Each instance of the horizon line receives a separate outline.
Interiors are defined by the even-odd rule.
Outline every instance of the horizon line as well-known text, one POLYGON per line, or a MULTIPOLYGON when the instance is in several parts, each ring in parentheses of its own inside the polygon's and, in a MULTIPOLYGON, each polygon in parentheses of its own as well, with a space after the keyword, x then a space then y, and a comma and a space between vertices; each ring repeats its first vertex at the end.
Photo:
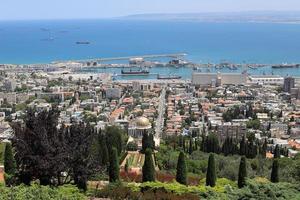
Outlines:
POLYGON ((216 11, 196 12, 177 12, 171 13, 165 12, 167 13, 159 12, 140 13, 126 14, 128 15, 110 16, 104 17, 106 16, 100 17, 85 17, 87 18, 78 17, 68 18, 70 17, 62 18, 28 18, 4 19, 0 19, 0 22, 13 21, 50 21, 75 20, 103 20, 120 19, 132 16, 153 15, 182 15, 203 14, 241 14, 246 13, 244 14, 254 13, 252 14, 259 13, 283 13, 294 12, 292 13, 298 12, 300 15, 300 10, 247 10, 243 11, 216 11))

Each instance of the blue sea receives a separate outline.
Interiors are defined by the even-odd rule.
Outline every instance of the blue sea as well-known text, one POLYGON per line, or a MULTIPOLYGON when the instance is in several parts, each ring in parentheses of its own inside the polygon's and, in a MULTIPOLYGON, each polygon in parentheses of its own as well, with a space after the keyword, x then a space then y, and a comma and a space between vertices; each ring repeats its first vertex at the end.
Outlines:
MULTIPOLYGON (((137 21, 115 20, 60 20, 48 21, 0 21, 0 63, 26 64, 35 63, 43 63, 61 60, 114 57, 125 56, 136 56, 148 54, 163 54, 183 52, 187 53, 187 60, 198 63, 218 63, 224 61, 239 63, 267 63, 272 64, 279 63, 300 63, 300 24, 252 23, 213 23, 191 22, 161 21, 137 21), (77 45, 76 41, 89 41, 90 45, 77 45)), ((259 70, 250 70, 250 73, 280 74, 284 75, 288 74, 300 76, 300 69, 273 69, 267 67, 259 70)), ((169 74, 180 74, 184 77, 190 77, 191 69, 181 68, 152 68, 152 73, 169 74)), ((120 69, 105 69, 111 72, 119 73, 120 69)), ((102 72, 104 69, 96 69, 96 72, 102 72)))

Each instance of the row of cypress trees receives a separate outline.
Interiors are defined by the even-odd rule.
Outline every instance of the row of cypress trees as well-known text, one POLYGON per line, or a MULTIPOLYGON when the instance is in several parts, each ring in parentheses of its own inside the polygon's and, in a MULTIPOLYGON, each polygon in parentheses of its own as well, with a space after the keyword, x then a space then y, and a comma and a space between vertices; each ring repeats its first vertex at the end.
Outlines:
MULTIPOLYGON (((258 154, 264 158, 266 157, 266 153, 268 149, 268 143, 266 139, 263 141, 254 140, 254 139, 250 137, 247 140, 245 136, 239 141, 230 137, 226 137, 222 145, 221 146, 217 136, 213 133, 206 136, 202 135, 201 140, 197 138, 181 136, 178 136, 176 144, 186 153, 191 154, 194 152, 192 151, 200 150, 204 152, 220 154, 221 153, 226 156, 231 155, 239 155, 244 156, 247 158, 254 159, 258 154)), ((278 145, 274 149, 270 149, 274 152, 274 157, 278 158, 282 155, 288 157, 288 151, 287 147, 283 148, 278 145)), ((173 147, 176 149, 176 146, 173 147)))
MULTIPOLYGON (((185 156, 183 152, 180 152, 178 159, 177 166, 176 181, 181 184, 187 185, 187 171, 185 159, 185 156)), ((206 185, 208 186, 215 187, 217 178, 216 174, 216 170, 214 154, 210 153, 208 161, 208 165, 206 175, 206 185)), ((245 186, 246 185, 247 171, 247 164, 246 157, 242 155, 240 162, 238 176, 238 187, 241 188, 245 186)), ((271 182, 275 182, 273 183, 279 182, 279 169, 278 158, 275 158, 273 162, 272 170, 271 175, 271 182)))
MULTIPOLYGON (((143 173, 142 181, 145 182, 151 181, 155 181, 155 171, 153 159, 152 154, 152 149, 148 148, 145 151, 145 159, 144 164, 142 168, 142 175, 143 173)), ((117 150, 113 147, 111 154, 109 164, 109 178, 110 182, 115 182, 119 181, 119 163, 117 150)), ((178 157, 176 177, 176 181, 181 184, 187 185, 187 169, 184 152, 181 151, 178 157)), ((206 185, 213 187, 216 185, 217 178, 216 174, 216 170, 214 154, 212 152, 209 156, 206 177, 206 185)), ((242 155, 240 162, 238 174, 238 187, 241 188, 246 185, 247 171, 247 164, 246 157, 242 155)), ((279 169, 278 158, 274 158, 271 175, 271 182, 279 182, 279 169)))

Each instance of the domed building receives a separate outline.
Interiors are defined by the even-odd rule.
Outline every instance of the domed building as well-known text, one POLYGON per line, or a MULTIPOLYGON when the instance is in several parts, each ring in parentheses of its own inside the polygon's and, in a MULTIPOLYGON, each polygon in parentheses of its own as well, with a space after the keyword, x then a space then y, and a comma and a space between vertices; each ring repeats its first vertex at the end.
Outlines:
POLYGON ((142 138, 143 134, 143 133, 147 132, 148 133, 151 131, 152 127, 152 126, 149 120, 145 117, 138 117, 132 124, 128 129, 128 135, 134 138, 142 138))

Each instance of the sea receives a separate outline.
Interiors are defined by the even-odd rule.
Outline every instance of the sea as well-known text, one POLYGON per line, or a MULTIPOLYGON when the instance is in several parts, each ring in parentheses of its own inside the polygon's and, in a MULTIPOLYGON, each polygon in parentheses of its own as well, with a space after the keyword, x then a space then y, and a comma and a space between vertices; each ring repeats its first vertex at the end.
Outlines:
MULTIPOLYGON (((275 74, 285 76, 289 75, 300 76, 300 68, 286 69, 272 69, 271 64, 292 63, 300 63, 300 24, 260 23, 229 23, 178 21, 149 21, 106 19, 104 20, 71 20, 17 21, 0 21, 0 63, 7 64, 23 64, 46 63, 62 60, 68 60, 148 55, 153 54, 187 53, 185 60, 196 63, 218 63, 222 62, 241 63, 266 63, 271 65, 257 69, 248 69, 249 74, 275 74), (89 41, 88 45, 76 44, 77 41, 89 41)), ((152 67, 149 76, 119 76, 119 79, 150 79, 155 78, 157 74, 164 75, 179 75, 186 79, 190 79, 193 69, 188 67, 152 67)), ((106 72, 120 74, 121 68, 90 68, 83 71, 98 73, 106 72)), ((225 69, 203 69, 203 71, 239 72, 243 69, 233 70, 225 69)), ((159 59, 155 60, 151 61, 169 61, 159 59)), ((129 61, 115 61, 126 63, 129 61)))

